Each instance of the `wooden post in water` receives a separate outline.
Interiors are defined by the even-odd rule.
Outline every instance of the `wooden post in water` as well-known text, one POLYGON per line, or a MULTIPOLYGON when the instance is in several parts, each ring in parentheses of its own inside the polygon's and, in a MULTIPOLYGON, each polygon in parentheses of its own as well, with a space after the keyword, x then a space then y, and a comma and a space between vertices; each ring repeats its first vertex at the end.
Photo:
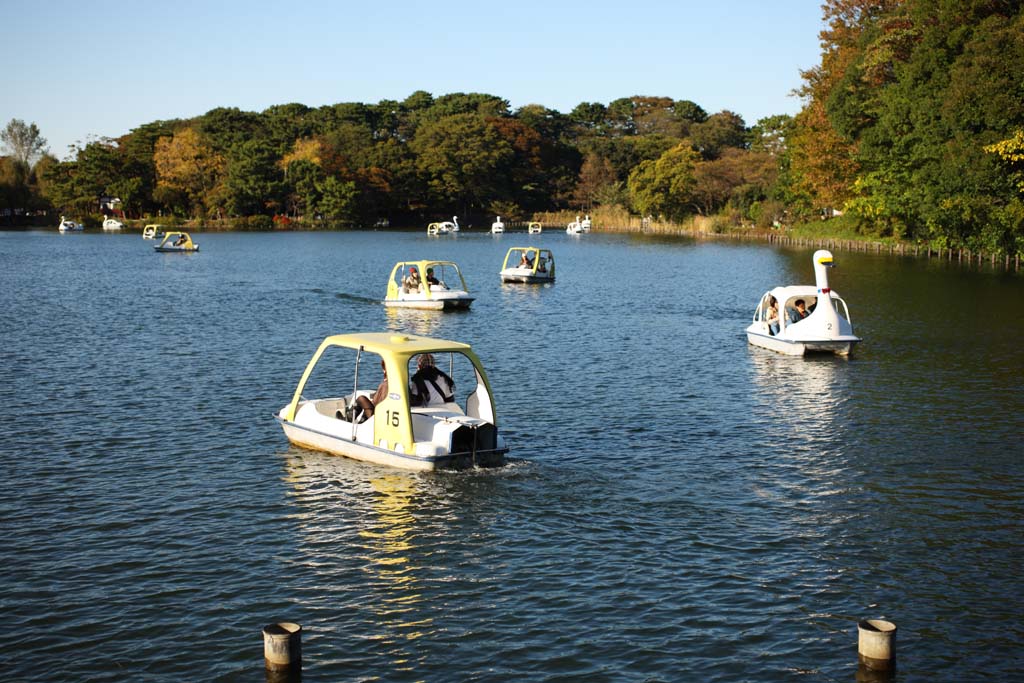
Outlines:
POLYGON ((281 622, 268 625, 263 628, 265 666, 268 672, 301 676, 302 661, 301 646, 301 625, 288 622, 281 622))
POLYGON ((895 665, 895 639, 897 628, 894 623, 879 619, 867 619, 858 623, 858 658, 861 665, 875 671, 887 671, 893 669, 895 665))

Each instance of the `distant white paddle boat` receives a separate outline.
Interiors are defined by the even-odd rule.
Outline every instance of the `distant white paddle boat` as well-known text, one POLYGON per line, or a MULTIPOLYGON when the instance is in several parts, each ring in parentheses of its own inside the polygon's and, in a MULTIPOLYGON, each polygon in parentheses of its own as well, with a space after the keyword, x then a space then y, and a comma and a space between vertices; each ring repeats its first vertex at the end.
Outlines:
POLYGON ((468 293, 465 281, 458 267, 453 261, 415 261, 399 262, 394 267, 388 282, 384 305, 390 307, 442 310, 468 309, 475 298, 468 293))
POLYGON ((65 233, 66 232, 76 232, 84 230, 84 225, 68 220, 62 215, 60 223, 58 227, 59 232, 65 233))
POLYGON ((813 256, 816 286, 783 286, 774 288, 763 295, 755 311, 752 322, 746 329, 748 343, 789 355, 803 355, 809 352, 828 352, 847 356, 861 339, 854 336, 846 302, 828 286, 827 268, 834 266, 832 254, 826 250, 817 250, 813 256))
POLYGON ((555 264, 553 255, 550 250, 533 247, 513 247, 508 250, 500 274, 502 282, 533 284, 541 284, 555 281, 555 264))
POLYGON ((580 223, 580 227, 583 232, 591 232, 591 220, 589 215, 585 215, 584 219, 580 223))
POLYGON ((120 221, 112 217, 106 217, 106 215, 101 228, 105 231, 118 231, 123 229, 123 223, 120 221))
POLYGON ((459 232, 459 224, 458 226, 457 216, 453 216, 453 220, 449 221, 430 223, 427 228, 428 235, 438 235, 459 232))
POLYGON ((158 224, 147 224, 144 228, 142 235, 142 239, 162 239, 165 235, 163 226, 158 224))
POLYGON ((492 223, 491 230, 491 234, 505 233, 505 224, 501 221, 501 217, 497 216, 496 222, 492 223))
POLYGON ((414 470, 425 470, 502 465, 507 448, 498 430, 493 394, 483 367, 469 345, 452 341, 392 333, 339 334, 325 338, 306 367, 290 402, 274 415, 292 444, 373 463, 414 470), (327 357, 330 351, 330 366, 341 369, 342 377, 336 371, 330 379, 350 381, 353 392, 343 396, 306 399, 303 393, 316 366, 327 357), (360 388, 360 378, 381 371, 385 374, 376 392, 360 388))
POLYGON ((580 234, 583 232, 582 223, 580 218, 577 214, 576 220, 568 224, 566 228, 566 234, 580 234))

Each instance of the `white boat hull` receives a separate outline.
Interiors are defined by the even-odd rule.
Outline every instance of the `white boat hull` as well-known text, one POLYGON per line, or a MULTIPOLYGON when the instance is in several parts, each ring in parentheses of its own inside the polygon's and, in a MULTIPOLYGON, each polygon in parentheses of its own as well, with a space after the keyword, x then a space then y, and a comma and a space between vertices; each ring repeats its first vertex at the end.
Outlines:
POLYGON ((357 426, 354 440, 352 436, 352 424, 344 420, 329 417, 317 411, 313 401, 301 405, 295 421, 287 421, 283 416, 288 407, 282 408, 275 416, 290 442, 301 447, 325 452, 379 465, 419 471, 433 471, 443 469, 456 469, 474 466, 490 467, 503 465, 506 449, 501 438, 497 436, 497 448, 475 453, 451 453, 446 450, 454 431, 464 425, 483 426, 489 424, 481 420, 441 409, 417 409, 413 415, 417 433, 431 440, 415 442, 415 452, 409 453, 373 445, 373 418, 357 426))
POLYGON ((829 339, 795 339, 778 336, 773 336, 760 331, 748 329, 747 334, 748 343, 757 346, 788 355, 800 356, 813 352, 832 353, 845 356, 850 354, 854 346, 861 339, 853 336, 846 336, 829 339))
POLYGON ((532 284, 541 284, 555 281, 554 277, 547 273, 535 272, 528 268, 508 268, 500 271, 500 275, 502 282, 532 284))
POLYGON ((426 310, 464 310, 470 308, 471 303, 476 299, 470 296, 441 298, 436 296, 430 299, 423 298, 413 299, 385 300, 384 305, 388 307, 399 308, 408 308, 426 310))

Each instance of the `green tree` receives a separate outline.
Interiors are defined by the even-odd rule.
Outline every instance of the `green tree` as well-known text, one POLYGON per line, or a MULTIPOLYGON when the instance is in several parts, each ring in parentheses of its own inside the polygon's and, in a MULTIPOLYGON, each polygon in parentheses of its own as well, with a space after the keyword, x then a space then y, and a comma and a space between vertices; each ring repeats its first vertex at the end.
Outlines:
POLYGON ((357 204, 358 198, 355 183, 351 181, 342 181, 333 176, 328 176, 316 186, 321 196, 319 204, 319 211, 327 220, 349 226, 355 222, 358 208, 357 204))
POLYGON ((11 155, 25 164, 30 166, 34 160, 46 152, 47 140, 42 137, 36 123, 27 124, 21 119, 12 119, 0 133, 0 140, 11 155))
POLYGON ((641 215, 659 215, 672 220, 680 220, 693 213, 693 193, 696 183, 696 169, 700 159, 699 155, 686 144, 682 143, 665 153, 655 161, 645 161, 638 165, 629 176, 628 189, 631 204, 641 215))
POLYGON ((498 171, 509 163, 514 155, 512 147, 495 128, 477 114, 466 113, 453 115, 421 125, 410 146, 416 157, 417 166, 427 179, 428 187, 435 201, 441 205, 470 208, 483 208, 493 199, 500 196, 498 171))
POLYGON ((224 180, 225 202, 227 210, 234 215, 248 216, 275 212, 282 205, 284 185, 277 163, 279 159, 274 145, 266 140, 250 140, 236 146, 229 155, 226 163, 224 180))
POLYGON ((716 159, 726 148, 741 148, 745 147, 747 135, 744 120, 738 115, 727 110, 709 116, 706 121, 693 124, 690 128, 690 139, 693 147, 707 160, 716 159))

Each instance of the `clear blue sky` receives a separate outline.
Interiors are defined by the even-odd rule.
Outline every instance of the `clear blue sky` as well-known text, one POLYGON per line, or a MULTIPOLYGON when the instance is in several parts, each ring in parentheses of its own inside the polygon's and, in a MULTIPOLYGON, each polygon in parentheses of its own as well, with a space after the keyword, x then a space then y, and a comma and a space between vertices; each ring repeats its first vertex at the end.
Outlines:
POLYGON ((751 125, 764 116, 797 113, 801 102, 790 93, 802 83, 798 72, 820 62, 821 0, 710 0, 637 0, 588 2, 548 0, 429 2, 375 2, 188 0, 127 1, 0 0, 4 27, 0 41, 0 127, 14 118, 37 124, 57 158, 67 158, 69 145, 101 137, 116 137, 154 120, 193 117, 220 106, 260 112, 270 105, 297 102, 313 107, 341 102, 375 103, 383 99, 402 100, 418 89, 437 96, 455 92, 483 92, 507 99, 513 109, 533 102, 567 113, 581 102, 602 102, 638 94, 692 100, 711 113, 730 109, 751 125))

